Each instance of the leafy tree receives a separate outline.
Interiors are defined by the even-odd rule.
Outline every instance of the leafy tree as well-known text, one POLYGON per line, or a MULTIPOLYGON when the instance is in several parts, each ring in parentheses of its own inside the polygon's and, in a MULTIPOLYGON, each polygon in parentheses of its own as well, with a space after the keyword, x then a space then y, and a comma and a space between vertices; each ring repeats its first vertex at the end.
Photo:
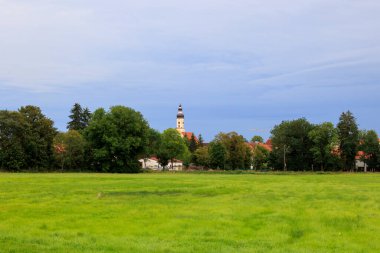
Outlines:
POLYGON ((78 131, 74 130, 70 130, 65 133, 58 133, 54 139, 55 156, 58 163, 60 164, 61 170, 67 169, 72 170, 81 170, 84 166, 85 156, 84 158, 85 152, 85 141, 82 135, 78 131))
POLYGON ((253 158, 253 150, 252 150, 250 145, 246 143, 245 151, 244 164, 244 169, 250 169, 252 168, 253 158))
POLYGON ((254 143, 263 143, 264 141, 262 137, 257 135, 256 135, 252 137, 251 142, 254 143))
POLYGON ((0 113, 0 169, 5 170, 17 171, 22 169, 26 167, 26 156, 24 150, 24 131, 26 128, 26 123, 24 119, 19 112, 14 112, 1 110, 0 113))
POLYGON ((71 120, 67 125, 67 129, 72 130, 82 131, 83 130, 87 127, 91 118, 91 113, 89 109, 87 107, 83 109, 79 103, 75 103, 71 109, 71 113, 69 117, 71 120))
POLYGON ((343 163, 346 169, 353 170, 355 163, 355 157, 357 153, 359 142, 359 133, 358 128, 355 117, 354 118, 353 114, 349 111, 342 113, 339 119, 339 123, 337 125, 338 133, 340 144, 340 152, 343 163))
POLYGON ((257 145, 254 147, 253 154, 253 167, 255 170, 260 169, 265 169, 268 167, 268 163, 270 152, 265 148, 259 145, 257 145))
POLYGON ((189 167, 191 163, 193 158, 193 155, 188 149, 187 147, 185 151, 182 155, 179 156, 180 161, 181 159, 183 163, 183 166, 187 168, 188 167, 189 167))
POLYGON ((144 164, 150 156, 158 156, 159 149, 161 140, 161 135, 157 130, 150 128, 148 131, 148 143, 146 147, 145 151, 142 158, 144 159, 144 164))
POLYGON ((26 165, 30 168, 37 169, 48 169, 52 166, 54 161, 53 148, 53 140, 57 132, 53 125, 53 121, 46 117, 41 111, 39 107, 28 105, 19 109, 19 112, 23 118, 26 124, 24 130, 23 146, 24 148, 26 165))
POLYGON ((370 130, 368 131, 364 131, 361 133, 361 137, 359 149, 364 152, 363 153, 362 157, 361 155, 361 160, 366 163, 369 169, 373 171, 374 171, 379 168, 378 159, 379 161, 380 154, 379 139, 377 134, 374 130, 370 130))
POLYGON ((188 148, 189 150, 190 148, 190 141, 187 137, 187 135, 185 135, 182 137, 184 142, 188 148))
POLYGON ((168 153, 167 154, 167 150, 162 150, 160 149, 157 154, 157 157, 160 165, 161 165, 164 171, 166 167, 169 163, 170 157, 168 153))
POLYGON ((89 125, 85 130, 85 138, 90 144, 94 165, 96 169, 105 172, 126 172, 132 173, 140 171, 140 165, 138 161, 138 157, 145 152, 148 142, 149 125, 140 113, 130 108, 122 106, 113 106, 108 112, 101 108, 95 111, 89 125))
POLYGON ((219 141, 214 141, 210 143, 209 148, 209 153, 210 165, 212 168, 219 169, 225 169, 227 157, 227 151, 224 145, 219 141))
POLYGON ((204 167, 209 167, 210 164, 210 160, 209 151, 207 146, 204 146, 199 148, 194 152, 195 162, 196 160, 196 165, 204 167))
POLYGON ((271 131, 272 137, 271 136, 273 149, 270 160, 273 167, 293 170, 309 170, 312 166, 312 155, 310 151, 312 143, 309 137, 309 133, 314 127, 304 118, 293 120, 294 121, 283 121, 280 125, 276 125, 271 131))
POLYGON ((224 167, 227 169, 233 169, 231 170, 248 168, 248 161, 250 161, 250 157, 246 157, 250 154, 247 150, 249 148, 244 137, 240 135, 235 132, 231 132, 229 133, 221 133, 217 135, 214 141, 222 143, 225 148, 227 152, 226 166, 224 167))
POLYGON ((338 166, 334 162, 334 157, 333 152, 336 147, 338 143, 338 139, 337 132, 333 124, 329 122, 326 122, 319 125, 317 125, 310 131, 308 135, 312 143, 310 150, 313 156, 314 164, 319 167, 322 171, 326 169, 326 167, 333 166, 338 166))
POLYGON ((171 162, 171 167, 173 167, 173 163, 175 158, 179 159, 184 157, 188 155, 188 149, 183 139, 176 129, 170 128, 169 128, 162 133, 161 138, 161 142, 159 150, 159 156, 164 158, 168 157, 171 162))

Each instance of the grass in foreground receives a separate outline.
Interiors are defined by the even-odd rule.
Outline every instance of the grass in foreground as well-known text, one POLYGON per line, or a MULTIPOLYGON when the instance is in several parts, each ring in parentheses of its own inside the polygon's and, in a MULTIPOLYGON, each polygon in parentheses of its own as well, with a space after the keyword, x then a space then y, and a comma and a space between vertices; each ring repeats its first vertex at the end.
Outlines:
POLYGON ((201 174, 149 174, 127 175, 92 174, 0 174, 0 252, 39 252, 206 252, 380 252, 380 174, 283 175, 235 175, 201 174))

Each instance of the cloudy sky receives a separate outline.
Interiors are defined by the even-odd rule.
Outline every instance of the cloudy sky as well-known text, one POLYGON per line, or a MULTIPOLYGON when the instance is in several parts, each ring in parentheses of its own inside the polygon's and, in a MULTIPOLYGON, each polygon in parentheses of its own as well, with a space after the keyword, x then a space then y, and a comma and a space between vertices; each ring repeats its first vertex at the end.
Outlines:
POLYGON ((209 140, 220 131, 236 131, 249 138, 256 134, 268 137, 271 128, 282 121, 305 117, 313 123, 328 121, 337 122, 341 111, 351 110, 357 118, 360 128, 380 130, 380 0, 374 0, 202 0, 183 1, 171 0, 150 1, 106 0, 0 0, 0 109, 16 109, 23 105, 31 104, 40 106, 45 114, 56 122, 56 127, 64 131, 71 106, 77 102, 92 109, 121 104, 141 111, 152 127, 161 130, 175 126, 175 117, 178 104, 183 103, 187 130, 202 134, 209 140))

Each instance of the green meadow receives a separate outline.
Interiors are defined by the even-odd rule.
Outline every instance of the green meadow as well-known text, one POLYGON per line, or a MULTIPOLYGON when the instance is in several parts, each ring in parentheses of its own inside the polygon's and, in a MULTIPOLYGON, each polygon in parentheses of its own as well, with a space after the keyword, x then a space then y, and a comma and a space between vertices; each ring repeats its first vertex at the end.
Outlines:
POLYGON ((380 252, 380 174, 239 174, 150 173, 129 175, 121 174, 18 174, 0 173, 0 252, 24 253, 59 252, 204 252, 211 253, 260 252, 380 252))

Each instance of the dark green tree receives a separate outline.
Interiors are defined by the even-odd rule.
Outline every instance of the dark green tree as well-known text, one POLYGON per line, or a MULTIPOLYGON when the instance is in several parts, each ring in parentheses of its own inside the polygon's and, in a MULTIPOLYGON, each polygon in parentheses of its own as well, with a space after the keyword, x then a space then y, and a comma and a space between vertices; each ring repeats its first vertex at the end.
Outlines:
MULTIPOLYGON (((158 156, 161 140, 161 135, 157 130, 150 128, 148 131, 148 143, 142 158, 143 158, 144 162, 144 163, 146 163, 147 159, 153 156, 158 156)), ((145 167, 145 164, 144 165, 143 167, 145 167)))
POLYGON ((194 153, 194 155, 196 163, 197 166, 201 166, 204 168, 208 168, 210 164, 210 160, 208 147, 206 146, 205 146, 198 148, 194 153))
POLYGON ((198 144, 195 138, 194 134, 192 134, 190 139, 189 142, 189 151, 192 153, 194 153, 197 148, 198 148, 198 144))
POLYGON ((360 143, 359 150, 363 151, 363 153, 361 156, 361 160, 367 164, 368 168, 372 171, 376 171, 379 167, 378 160, 379 160, 380 152, 379 139, 377 134, 374 130, 371 130, 367 131, 362 131, 360 135, 360 143))
POLYGON ((263 139, 261 136, 256 135, 252 137, 251 142, 254 143, 263 143, 264 140, 263 139))
POLYGON ((267 169, 268 167, 269 154, 270 154, 269 150, 268 150, 262 146, 258 145, 257 144, 254 148, 253 153, 253 167, 255 170, 262 169, 267 169))
POLYGON ((72 108, 70 112, 69 118, 72 120, 67 123, 67 129, 71 130, 75 130, 79 131, 84 129, 84 125, 82 121, 83 117, 83 110, 80 104, 79 103, 75 103, 72 108))
POLYGON ((73 171, 81 171, 85 166, 84 161, 85 163, 85 145, 86 147, 85 141, 82 135, 78 131, 74 130, 70 130, 64 133, 59 133, 55 136, 54 141, 54 148, 56 160, 59 166, 62 171, 65 169, 73 171))
POLYGON ((198 137, 198 146, 201 147, 204 145, 204 140, 201 134, 199 134, 198 137))
POLYGON ((171 167, 173 167, 174 158, 175 159, 183 159, 188 157, 189 156, 189 152, 187 147, 183 139, 176 129, 170 128, 169 128, 162 133, 161 138, 161 142, 160 146, 159 151, 160 156, 167 157, 168 157, 171 163, 171 167))
POLYGON ((190 141, 187 137, 187 135, 185 135, 182 137, 184 142, 188 148, 189 150, 190 148, 190 141))
POLYGON ((48 118, 42 113, 40 108, 35 106, 28 105, 19 109, 19 112, 23 118, 26 125, 25 124, 23 143, 26 164, 29 168, 37 170, 41 169, 46 170, 50 169, 53 165, 54 161, 53 146, 53 140, 57 132, 53 125, 53 121, 48 118))
POLYGON ((163 170, 165 170, 165 169, 169 163, 170 157, 168 153, 167 154, 167 150, 159 150, 157 154, 157 157, 160 165, 162 166, 163 170))
POLYGON ((81 131, 85 129, 88 125, 91 119, 91 113, 89 109, 87 107, 83 109, 81 105, 79 103, 75 103, 72 108, 70 112, 69 118, 72 120, 67 123, 67 129, 72 130, 81 131))
POLYGON ((327 168, 333 169, 339 165, 334 163, 335 159, 333 151, 338 145, 338 138, 337 131, 334 126, 331 122, 326 122, 319 125, 314 126, 314 127, 309 133, 309 137, 312 143, 312 147, 310 148, 313 158, 313 165, 323 171, 327 168))
POLYGON ((340 153, 344 168, 352 171, 355 166, 355 157, 357 153, 358 149, 359 141, 359 133, 358 128, 355 117, 354 118, 353 114, 349 111, 342 113, 339 119, 339 123, 337 124, 338 134, 340 145, 340 153))
POLYGON ((83 128, 86 128, 88 126, 91 119, 92 114, 91 113, 91 112, 87 106, 86 109, 85 107, 81 116, 81 119, 83 128))
POLYGON ((271 131, 271 135, 273 150, 271 154, 271 166, 277 169, 300 171, 301 170, 311 170, 313 161, 312 155, 310 151, 312 143, 309 137, 309 133, 314 127, 304 118, 293 120, 294 121, 284 121, 280 124, 275 126, 271 131))
POLYGON ((253 154, 252 150, 253 151, 249 145, 250 144, 245 143, 246 145, 245 149, 244 164, 244 169, 250 169, 252 168, 253 158, 253 154))
POLYGON ((24 119, 19 112, 1 110, 0 113, 0 169, 10 171, 18 171, 27 167, 26 164, 26 157, 24 149, 24 142, 25 136, 24 132, 26 128, 26 123, 24 119))
POLYGON ((84 135, 90 146, 93 159, 93 165, 95 170, 106 172, 133 173, 140 171, 140 166, 138 159, 144 153, 148 143, 149 126, 147 122, 140 113, 130 108, 122 106, 113 106, 108 112, 101 108, 95 111, 89 125, 84 131, 84 135))
POLYGON ((226 150, 227 154, 226 164, 225 168, 234 170, 237 169, 248 169, 250 165, 247 162, 251 160, 248 150, 249 148, 244 137, 240 135, 235 132, 228 133, 221 133, 217 135, 214 141, 222 143, 226 150))
POLYGON ((224 145, 219 141, 212 141, 209 146, 209 154, 210 164, 211 168, 216 169, 225 169, 226 162, 227 158, 227 151, 224 145))

